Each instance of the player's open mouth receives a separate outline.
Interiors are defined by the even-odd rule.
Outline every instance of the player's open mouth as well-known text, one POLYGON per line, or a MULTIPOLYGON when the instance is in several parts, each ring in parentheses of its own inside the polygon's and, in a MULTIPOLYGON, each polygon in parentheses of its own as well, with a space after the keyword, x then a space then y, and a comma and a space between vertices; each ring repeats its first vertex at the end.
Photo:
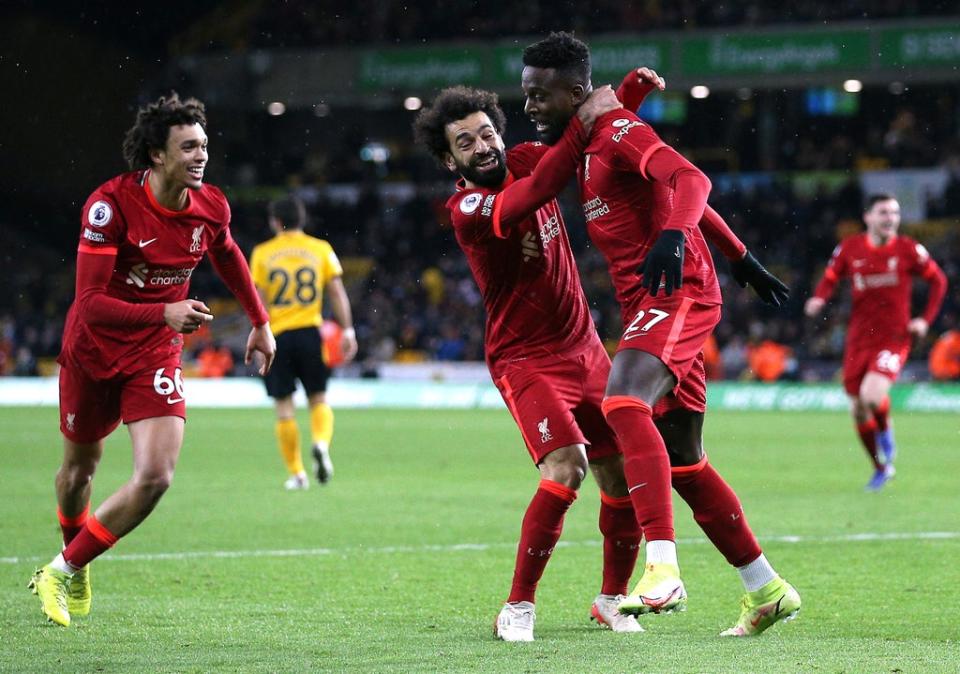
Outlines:
POLYGON ((539 133, 544 133, 550 128, 549 125, 541 122, 537 122, 536 125, 536 131, 539 133))
POLYGON ((492 155, 476 163, 476 167, 481 170, 484 171, 490 170, 497 167, 499 164, 498 158, 494 155, 492 155))
POLYGON ((202 179, 204 171, 204 166, 194 166, 196 167, 191 167, 187 169, 188 173, 193 177, 197 179, 202 179))

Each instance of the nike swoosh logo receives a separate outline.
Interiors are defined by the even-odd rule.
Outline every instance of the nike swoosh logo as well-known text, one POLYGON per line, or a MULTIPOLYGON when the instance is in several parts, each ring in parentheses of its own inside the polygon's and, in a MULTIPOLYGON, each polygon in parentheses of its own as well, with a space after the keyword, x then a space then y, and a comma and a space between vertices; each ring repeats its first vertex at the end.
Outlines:
POLYGON ((139 247, 142 248, 147 246, 156 241, 158 237, 145 241, 141 240, 139 242, 139 247))
POLYGON ((674 254, 676 256, 674 257, 680 258, 681 256, 680 250, 679 247, 677 247, 674 254))
POLYGON ((174 404, 180 402, 184 400, 181 396, 181 398, 177 398, 175 399, 171 397, 167 397, 167 403, 170 404, 174 404))

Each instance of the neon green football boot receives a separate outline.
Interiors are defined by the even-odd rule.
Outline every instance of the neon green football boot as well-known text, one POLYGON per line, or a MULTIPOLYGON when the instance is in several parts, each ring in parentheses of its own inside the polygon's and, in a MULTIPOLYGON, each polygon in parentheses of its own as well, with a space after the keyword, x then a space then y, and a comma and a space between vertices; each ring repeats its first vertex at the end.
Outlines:
POLYGON ((760 634, 778 621, 789 621, 796 617, 801 607, 801 599, 795 588, 778 576, 758 590, 746 593, 741 602, 741 612, 737 625, 722 632, 720 636, 755 636, 760 634))
POLYGON ((67 604, 69 612, 71 616, 85 616, 90 613, 92 598, 92 588, 90 578, 90 564, 81 568, 71 577, 68 591, 67 604))
POLYGON ((646 565, 644 573, 634 591, 620 601, 617 608, 621 614, 639 615, 647 613, 666 613, 685 610, 687 599, 686 592, 677 567, 671 564, 660 563, 656 564, 651 563, 646 565))
POLYGON ((42 611, 50 621, 65 627, 70 625, 71 619, 68 607, 68 598, 71 576, 50 566, 50 564, 36 570, 28 586, 30 590, 40 598, 42 611))

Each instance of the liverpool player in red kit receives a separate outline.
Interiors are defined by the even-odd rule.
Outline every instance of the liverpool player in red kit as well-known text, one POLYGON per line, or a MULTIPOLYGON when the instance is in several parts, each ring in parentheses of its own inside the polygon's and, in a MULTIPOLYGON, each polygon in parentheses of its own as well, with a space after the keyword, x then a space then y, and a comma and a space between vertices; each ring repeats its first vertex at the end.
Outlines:
POLYGON ((501 137, 506 121, 494 94, 461 87, 446 89, 416 118, 416 138, 449 170, 462 176, 448 204, 455 233, 483 297, 487 315, 485 351, 490 372, 517 424, 529 452, 541 475, 540 483, 523 519, 512 588, 495 624, 495 635, 507 641, 533 641, 535 590, 560 535, 564 518, 589 467, 601 489, 600 529, 604 537, 603 584, 591 610, 597 621, 619 632, 642 632, 635 618, 617 613, 618 596, 624 594, 637 557, 641 535, 624 482, 621 455, 600 408, 609 360, 598 337, 582 289, 555 195, 573 176, 587 137, 586 129, 601 112, 621 107, 609 89, 598 92, 587 101, 556 146, 549 149, 537 143, 525 143, 506 151, 501 137))
POLYGON ((263 355, 261 374, 269 370, 275 353, 275 341, 243 255, 230 234, 230 209, 221 191, 202 182, 208 156, 205 111, 201 102, 172 95, 141 108, 122 145, 131 170, 99 186, 83 205, 77 260, 76 297, 67 317, 60 357, 60 415, 65 457, 56 478, 58 513, 65 548, 34 575, 29 587, 40 597, 42 610, 52 622, 68 627, 72 616, 88 614, 91 602, 89 563, 146 519, 170 484, 183 440, 185 416, 185 394, 181 370, 182 334, 192 333, 213 317, 204 302, 187 298, 190 275, 207 252, 218 274, 240 302, 253 325, 244 355, 248 364, 256 351, 263 355), (91 482, 103 451, 103 441, 122 421, 127 425, 133 448, 133 476, 90 515, 91 482))
POLYGON ((909 353, 912 337, 924 338, 941 305, 948 286, 945 275, 923 246, 907 236, 898 235, 900 208, 895 196, 887 194, 870 196, 863 216, 867 232, 844 239, 835 250, 822 279, 805 305, 805 313, 812 318, 819 315, 841 278, 851 278, 852 304, 843 365, 843 383, 851 402, 851 411, 860 438, 874 466, 874 474, 865 488, 876 492, 895 475, 893 463, 896 451, 889 410, 889 391, 909 353), (930 284, 927 305, 921 316, 910 319, 910 303, 913 277, 920 277, 930 284))
MULTIPOLYGON (((709 179, 666 144, 632 112, 617 109, 595 122, 579 170, 581 196, 590 238, 606 258, 622 313, 624 329, 609 377, 603 409, 623 451, 626 477, 634 508, 647 541, 645 572, 633 593, 619 604, 619 611, 634 614, 674 610, 685 606, 686 596, 677 561, 670 488, 674 487, 690 506, 700 527, 740 574, 747 592, 738 623, 723 634, 737 636, 758 634, 777 621, 794 615, 800 608, 800 595, 771 568, 748 525, 737 496, 707 461, 700 441, 706 401, 701 347, 719 319, 721 298, 713 262, 700 230, 725 228, 718 216, 706 207, 709 179)), ((526 97, 526 112, 536 124, 538 136, 549 145, 558 141, 590 87, 590 55, 586 44, 560 32, 524 50, 522 84, 526 97)), ((785 297, 785 287, 740 246, 732 266, 738 282, 749 282, 766 300, 776 303, 785 297)))

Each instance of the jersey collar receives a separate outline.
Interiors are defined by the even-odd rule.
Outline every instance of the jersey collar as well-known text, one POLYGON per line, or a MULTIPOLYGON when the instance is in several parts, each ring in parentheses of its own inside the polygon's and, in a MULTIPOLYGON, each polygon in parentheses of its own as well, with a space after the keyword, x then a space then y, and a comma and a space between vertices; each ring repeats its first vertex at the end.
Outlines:
POLYGON ((161 205, 156 199, 149 182, 149 177, 150 171, 149 169, 144 173, 143 183, 144 189, 148 200, 152 207, 163 215, 170 217, 175 217, 188 214, 192 211, 193 205, 193 201, 188 188, 187 195, 187 204, 182 210, 171 210, 161 205))

